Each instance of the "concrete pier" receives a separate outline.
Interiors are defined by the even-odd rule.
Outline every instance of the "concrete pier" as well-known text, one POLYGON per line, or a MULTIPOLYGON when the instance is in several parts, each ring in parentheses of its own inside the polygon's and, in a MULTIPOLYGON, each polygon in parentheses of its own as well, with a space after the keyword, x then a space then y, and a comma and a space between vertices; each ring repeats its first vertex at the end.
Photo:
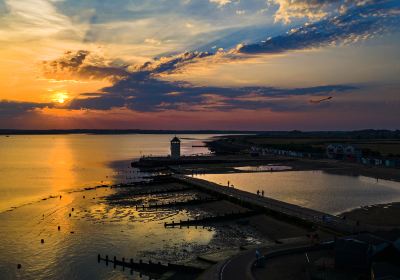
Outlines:
POLYGON ((297 222, 312 226, 312 225, 320 227, 338 234, 351 234, 356 232, 372 230, 366 226, 362 226, 347 220, 343 220, 339 217, 318 211, 266 197, 264 197, 234 188, 225 187, 211 182, 178 174, 172 175, 172 177, 178 181, 192 186, 205 192, 214 194, 218 197, 233 201, 241 204, 246 205, 255 210, 261 210, 291 219, 297 220, 297 222))

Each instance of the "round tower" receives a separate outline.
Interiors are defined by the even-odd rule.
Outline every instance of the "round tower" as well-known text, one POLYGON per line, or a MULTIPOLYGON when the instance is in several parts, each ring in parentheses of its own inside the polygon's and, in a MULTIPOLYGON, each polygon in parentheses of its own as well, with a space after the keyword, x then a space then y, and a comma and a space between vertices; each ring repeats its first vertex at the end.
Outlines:
POLYGON ((171 157, 172 159, 176 159, 180 158, 180 146, 181 142, 179 138, 175 136, 171 141, 171 157))

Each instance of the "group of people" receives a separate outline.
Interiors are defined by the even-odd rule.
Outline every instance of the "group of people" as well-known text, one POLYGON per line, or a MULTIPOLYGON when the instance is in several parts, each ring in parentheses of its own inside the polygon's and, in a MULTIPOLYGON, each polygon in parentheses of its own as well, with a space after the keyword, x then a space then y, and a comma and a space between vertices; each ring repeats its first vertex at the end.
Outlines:
POLYGON ((264 197, 264 190, 263 190, 260 192, 260 190, 257 190, 257 194, 259 197, 260 193, 262 197, 264 197))

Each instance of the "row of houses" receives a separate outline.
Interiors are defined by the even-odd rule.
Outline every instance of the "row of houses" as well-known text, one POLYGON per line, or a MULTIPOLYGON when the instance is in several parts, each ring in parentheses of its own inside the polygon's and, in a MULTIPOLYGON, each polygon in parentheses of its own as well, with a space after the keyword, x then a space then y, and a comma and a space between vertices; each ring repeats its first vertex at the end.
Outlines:
POLYGON ((375 166, 379 166, 396 168, 400 168, 400 159, 392 158, 376 158, 366 157, 362 157, 360 161, 363 165, 375 166))
POLYGON ((363 156, 362 150, 357 147, 353 145, 339 144, 329 144, 326 149, 326 156, 331 159, 335 159, 351 161, 360 163, 364 165, 374 166, 389 167, 395 168, 396 167, 400 167, 400 159, 396 158, 375 157, 371 157, 363 156))
POLYGON ((285 150, 268 148, 262 148, 254 146, 252 147, 251 148, 250 153, 252 156, 267 155, 272 155, 270 154, 277 155, 290 157, 301 158, 315 158, 317 155, 310 153, 302 152, 298 152, 289 150, 285 150))
POLYGON ((295 151, 278 149, 270 148, 263 148, 255 146, 251 147, 250 152, 251 156, 268 155, 275 155, 291 157, 298 158, 324 158, 326 157, 330 159, 344 160, 353 162, 357 162, 364 165, 396 168, 400 168, 400 158, 369 157, 363 155, 362 150, 354 145, 340 144, 334 143, 336 144, 329 144, 326 148, 326 155, 321 154, 304 152, 299 152, 295 151))

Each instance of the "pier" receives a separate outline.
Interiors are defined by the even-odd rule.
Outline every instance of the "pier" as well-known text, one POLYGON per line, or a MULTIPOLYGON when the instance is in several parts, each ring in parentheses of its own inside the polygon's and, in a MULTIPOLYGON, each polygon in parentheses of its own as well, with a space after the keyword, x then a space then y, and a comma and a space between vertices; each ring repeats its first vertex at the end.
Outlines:
POLYGON ((172 177, 178 181, 194 187, 207 193, 215 195, 216 197, 223 198, 248 207, 255 210, 258 210, 291 220, 300 224, 311 226, 317 226, 326 230, 328 230, 337 234, 351 234, 362 231, 369 231, 372 229, 364 225, 361 226, 355 222, 344 220, 336 216, 285 202, 266 197, 264 197, 234 188, 223 186, 208 181, 177 174, 172 175, 172 177))

